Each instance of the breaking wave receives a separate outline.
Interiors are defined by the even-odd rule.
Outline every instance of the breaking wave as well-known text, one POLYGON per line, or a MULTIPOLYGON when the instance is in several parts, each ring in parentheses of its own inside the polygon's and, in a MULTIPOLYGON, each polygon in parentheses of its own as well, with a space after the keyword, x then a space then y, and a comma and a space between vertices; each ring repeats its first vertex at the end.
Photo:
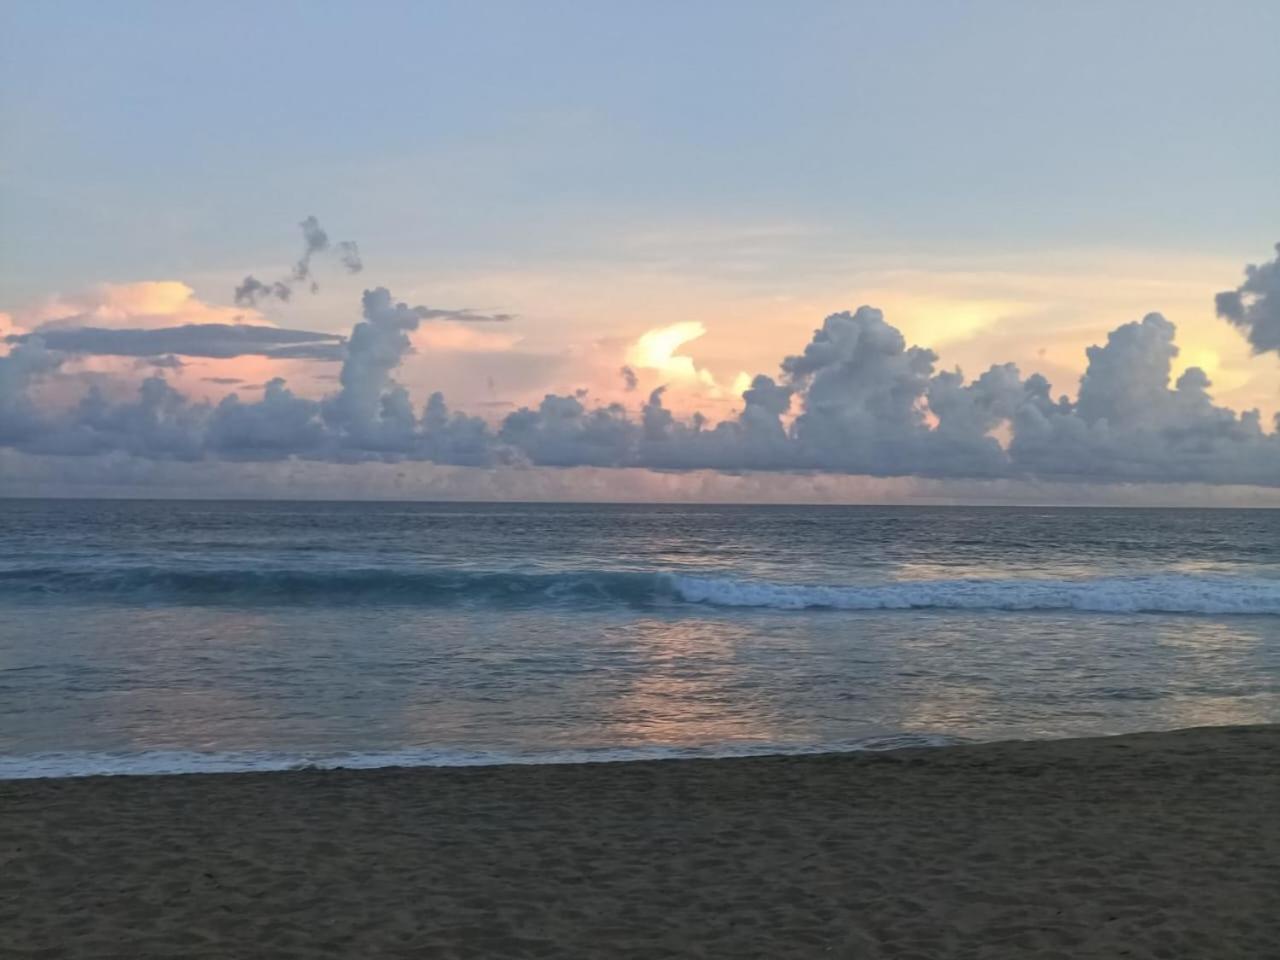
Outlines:
POLYGON ((882 611, 903 610, 1068 611, 1143 613, 1280 615, 1280 579, 1178 574, 1060 579, 996 579, 907 580, 848 585, 801 584, 651 571, 490 572, 459 569, 204 569, 172 570, 141 566, 106 569, 35 567, 0 570, 0 599, 92 599, 125 603, 201 605, 388 604, 431 606, 623 606, 642 607, 693 605, 787 611, 808 610, 882 611))
POLYGON ((986 579, 899 581, 860 586, 817 586, 720 580, 712 578, 680 578, 679 591, 684 600, 722 606, 766 607, 786 610, 820 608, 844 610, 929 610, 1077 611, 1117 613, 1244 614, 1280 615, 1280 580, 1166 574, 1162 575, 1081 579, 986 579))

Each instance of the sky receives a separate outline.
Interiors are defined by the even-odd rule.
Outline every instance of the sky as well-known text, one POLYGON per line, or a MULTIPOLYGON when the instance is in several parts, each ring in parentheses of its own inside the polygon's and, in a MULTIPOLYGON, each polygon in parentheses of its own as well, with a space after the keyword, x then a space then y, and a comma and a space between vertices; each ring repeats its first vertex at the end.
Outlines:
POLYGON ((0 16, 0 494, 325 496, 1280 504, 1280 121, 1280 7, 1273 3, 981 3, 163 3, 8 2, 0 16))

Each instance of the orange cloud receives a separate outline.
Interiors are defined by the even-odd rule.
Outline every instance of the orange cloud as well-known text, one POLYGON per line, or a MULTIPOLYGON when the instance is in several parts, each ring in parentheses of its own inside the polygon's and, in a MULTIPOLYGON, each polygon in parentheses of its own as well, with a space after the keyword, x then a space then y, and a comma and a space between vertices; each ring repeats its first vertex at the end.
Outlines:
POLYGON ((195 297, 194 289, 180 281, 143 281, 123 284, 101 284, 82 294, 70 296, 56 295, 34 306, 16 311, 13 322, 27 329, 33 329, 43 324, 145 329, 186 324, 211 323, 234 324, 244 323, 269 324, 258 310, 208 304, 195 297))
MULTIPOLYGON (((538 326, 527 333, 529 342, 551 349, 600 337, 601 318, 607 318, 612 354, 600 367, 599 385, 613 384, 629 348, 653 328, 653 317, 695 317, 706 331, 697 340, 696 367, 705 369, 721 384, 730 384, 739 370, 775 374, 780 358, 800 350, 827 314, 865 304, 877 306, 911 343, 936 349, 942 369, 958 365, 972 378, 998 362, 1014 361, 1024 373, 1041 372, 1052 381, 1054 394, 1074 395, 1086 363, 1086 347, 1105 342, 1108 331, 1157 310, 1177 325, 1180 353, 1173 373, 1176 378, 1188 365, 1203 365, 1213 381, 1217 401, 1238 408, 1259 407, 1266 422, 1280 409, 1275 357, 1253 355, 1244 336, 1214 314, 1213 292, 1237 285, 1244 255, 1209 255, 1113 250, 1047 250, 969 257, 918 257, 904 270, 903 258, 827 251, 807 262, 781 264, 767 277, 731 278, 698 261, 669 269, 646 264, 622 265, 574 264, 572 270, 535 269, 435 278, 432 285, 457 301, 494 300, 509 305, 538 326)), ((673 389, 669 407, 687 411, 693 403, 673 389)), ((654 371, 640 370, 643 388, 661 382, 654 371)), ((714 398, 707 398, 705 412, 713 413, 714 398)))
POLYGON ((650 330, 641 335, 628 352, 626 359, 629 364, 640 369, 659 371, 663 375, 679 380, 693 380, 709 385, 715 385, 715 378, 705 369, 697 367, 692 358, 684 354, 677 353, 680 347, 704 336, 708 330, 700 321, 681 322, 650 330))

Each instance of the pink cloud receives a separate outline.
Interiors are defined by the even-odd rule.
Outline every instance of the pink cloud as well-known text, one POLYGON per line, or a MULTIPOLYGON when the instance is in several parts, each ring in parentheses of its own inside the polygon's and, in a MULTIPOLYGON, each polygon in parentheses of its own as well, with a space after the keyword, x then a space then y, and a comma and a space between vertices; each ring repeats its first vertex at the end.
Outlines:
POLYGON ((460 351, 483 353, 508 351, 514 348, 521 340, 518 335, 504 331, 478 328, 474 325, 450 321, 437 321, 420 327, 410 338, 416 349, 420 350, 445 352, 460 351))
MULTIPOLYGON (((119 329, 153 329, 195 324, 233 324, 276 325, 256 309, 209 304, 197 297, 192 287, 180 281, 142 281, 130 283, 104 283, 74 294, 54 294, 37 303, 0 313, 0 338, 57 327, 93 327, 119 329)), ((322 378, 328 369, 312 362, 245 356, 226 359, 204 358, 183 359, 181 367, 167 367, 161 372, 170 383, 195 400, 215 401, 232 391, 253 394, 266 380, 283 375, 303 389, 321 394, 330 387, 322 378)), ((139 377, 146 375, 147 361, 131 357, 84 355, 68 357, 56 374, 49 376, 37 391, 43 401, 62 406, 76 402, 89 381, 110 396, 124 398, 134 394, 139 377)))

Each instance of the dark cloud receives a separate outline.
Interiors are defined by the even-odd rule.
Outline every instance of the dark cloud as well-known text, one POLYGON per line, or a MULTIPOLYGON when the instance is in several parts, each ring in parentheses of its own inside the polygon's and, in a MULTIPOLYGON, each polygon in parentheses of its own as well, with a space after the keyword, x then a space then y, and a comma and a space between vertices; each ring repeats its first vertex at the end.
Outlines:
POLYGON ((320 225, 315 216, 309 215, 299 225, 303 233, 304 241, 304 251, 294 267, 291 278, 295 281, 303 281, 309 279, 311 275, 310 265, 312 257, 317 253, 323 252, 329 248, 329 239, 327 233, 320 225))
POLYGON ((250 274, 234 289, 234 300, 237 305, 246 306, 254 306, 261 300, 274 298, 284 302, 289 301, 292 295, 292 288, 282 281, 276 281, 269 283, 264 283, 250 274))
POLYGON ((460 323, 506 323, 515 319, 515 315, 506 313, 485 314, 468 309, 444 309, 420 307, 413 308, 419 320, 445 320, 460 323))
POLYGON ((240 305, 252 306, 263 300, 272 298, 287 302, 292 297, 294 283, 309 282, 309 288, 312 293, 318 292, 319 287, 312 274, 312 260, 316 255, 332 251, 347 273, 358 273, 364 268, 357 244, 353 241, 341 241, 333 244, 315 216, 309 214, 299 225, 302 231, 304 243, 303 251, 287 279, 264 282, 251 275, 247 276, 234 290, 235 302, 240 305))
POLYGON ((61 356, 47 349, 42 341, 35 339, 28 342, 16 342, 6 356, 0 357, 0 444, 19 446, 38 439, 41 434, 50 428, 44 413, 30 394, 31 387, 42 377, 55 371, 63 361, 61 356))
POLYGON ((280 346, 272 349, 264 355, 276 359, 314 360, 328 362, 340 362, 344 360, 346 355, 346 345, 345 338, 339 341, 331 342, 305 343, 280 346))
POLYGON ((111 403, 95 386, 78 404, 71 422, 42 436, 40 445, 33 447, 34 452, 83 454, 109 452, 120 452, 135 456, 165 460, 200 460, 206 455, 206 433, 209 416, 209 404, 191 402, 159 376, 151 376, 141 382, 135 402, 120 404, 111 403))
POLYGON ((629 366, 624 366, 619 370, 624 382, 625 391, 632 392, 638 388, 638 377, 634 369, 629 366))
POLYGON ((291 456, 307 456, 322 452, 328 443, 325 431, 318 418, 319 406, 317 402, 296 396, 287 387, 283 379, 275 378, 265 384, 263 398, 257 403, 243 403, 235 393, 225 397, 212 412, 206 430, 205 445, 212 454, 226 456, 233 459, 270 460, 291 456))
POLYGON ((1280 242, 1275 247, 1277 254, 1276 258, 1260 265, 1250 264, 1245 268, 1245 281, 1236 289, 1216 294, 1215 303, 1218 315, 1240 328, 1245 334, 1256 353, 1271 351, 1280 352, 1280 242))
POLYGON ((19 343, 38 337, 46 348, 64 353, 115 356, 150 357, 162 354, 216 358, 228 358, 247 355, 335 360, 340 360, 344 338, 338 335, 265 326, 209 323, 149 329, 129 329, 82 327, 61 327, 39 330, 30 334, 11 335, 6 339, 11 343, 19 343))
POLYGON ((363 263, 357 245, 354 241, 341 241, 335 245, 335 251, 342 266, 350 273, 360 273, 363 269, 363 263))

